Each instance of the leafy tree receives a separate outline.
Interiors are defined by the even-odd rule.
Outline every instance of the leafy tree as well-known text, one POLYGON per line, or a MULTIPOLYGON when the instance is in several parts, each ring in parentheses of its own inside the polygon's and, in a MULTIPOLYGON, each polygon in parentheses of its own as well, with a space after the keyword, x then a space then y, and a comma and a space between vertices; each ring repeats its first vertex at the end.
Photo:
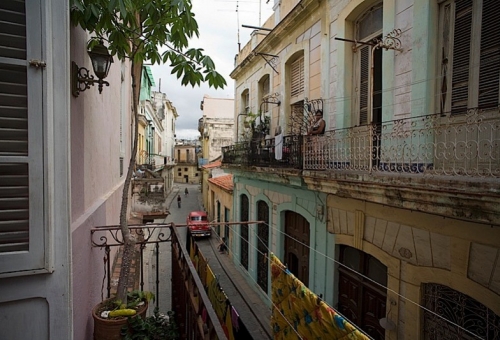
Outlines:
POLYGON ((200 85, 203 81, 215 88, 223 88, 226 83, 223 77, 215 70, 215 66, 211 58, 203 53, 203 49, 189 47, 189 38, 200 36, 190 0, 71 0, 71 20, 74 25, 79 25, 93 36, 89 43, 89 49, 102 40, 106 41, 111 54, 115 55, 120 59, 131 59, 131 70, 134 126, 135 126, 132 152, 123 189, 120 217, 120 225, 124 243, 122 262, 117 291, 117 299, 127 302, 127 286, 135 243, 134 239, 130 234, 127 222, 127 209, 129 188, 136 160, 138 135, 138 108, 142 67, 145 61, 152 63, 170 63, 173 72, 183 85, 200 85))

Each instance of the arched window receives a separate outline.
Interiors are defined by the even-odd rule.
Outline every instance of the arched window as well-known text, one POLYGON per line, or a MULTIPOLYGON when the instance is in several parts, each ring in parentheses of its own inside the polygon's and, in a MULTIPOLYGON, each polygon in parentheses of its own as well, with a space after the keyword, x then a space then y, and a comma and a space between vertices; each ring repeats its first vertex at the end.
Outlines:
MULTIPOLYGON (((356 125, 365 125, 371 123, 380 123, 382 114, 382 49, 364 44, 357 44, 354 56, 354 76, 353 83, 355 88, 353 92, 355 97, 353 111, 356 116, 354 121, 356 125), (373 66, 373 74, 371 71, 373 66)), ((369 43, 374 39, 379 39, 382 37, 383 19, 383 8, 381 4, 372 7, 361 15, 355 23, 355 36, 357 41, 369 43)))
POLYGON ((259 201, 257 204, 257 217, 259 221, 265 222, 258 225, 257 236, 258 236, 257 243, 257 282, 264 292, 268 293, 268 274, 269 268, 268 264, 269 254, 269 207, 267 203, 263 201, 259 201))
POLYGON ((258 96, 260 105, 260 109, 262 109, 262 113, 266 114, 269 110, 269 106, 266 102, 266 104, 262 104, 264 98, 270 94, 270 78, 269 74, 265 74, 260 80, 258 86, 258 96))
MULTIPOLYGON (((248 224, 240 224, 240 262, 243 267, 248 271, 248 261, 249 239, 249 235, 248 224)), ((245 222, 249 220, 249 201, 247 195, 243 194, 240 197, 240 221, 245 222)))
POLYGON ((424 318, 424 340, 468 339, 480 339, 491 340, 500 338, 500 317, 491 310, 474 299, 462 293, 443 285, 433 283, 429 283, 424 285, 424 318))
POLYGON ((304 108, 305 88, 304 54, 304 52, 302 51, 289 58, 291 59, 286 63, 287 77, 289 86, 287 89, 287 94, 289 98, 290 108, 287 124, 288 132, 293 135, 300 135, 306 133, 307 125, 304 118, 305 116, 304 108))

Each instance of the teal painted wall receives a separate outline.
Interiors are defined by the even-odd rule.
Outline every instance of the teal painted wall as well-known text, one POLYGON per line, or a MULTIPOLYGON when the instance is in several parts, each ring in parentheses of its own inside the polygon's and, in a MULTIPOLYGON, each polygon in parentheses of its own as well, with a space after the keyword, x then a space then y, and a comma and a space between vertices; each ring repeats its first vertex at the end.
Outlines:
MULTIPOLYGON (((235 185, 233 193, 233 221, 239 221, 241 207, 240 202, 242 193, 249 197, 249 220, 257 221, 257 202, 261 200, 267 203, 270 209, 269 218, 269 226, 270 230, 269 245, 270 250, 284 262, 285 227, 284 223, 286 210, 298 213, 308 221, 310 228, 310 235, 309 288, 317 294, 322 294, 325 301, 329 304, 333 304, 334 263, 333 262, 335 245, 333 234, 328 233, 326 225, 326 197, 324 193, 314 192, 304 188, 242 177, 233 174, 235 179, 235 185), (324 215, 322 219, 317 219, 317 206, 323 206, 324 215)), ((257 224, 249 225, 249 260, 248 279, 253 286, 257 286, 257 224)), ((240 264, 241 242, 235 239, 232 244, 235 264, 240 264)), ((239 239, 240 231, 240 226, 235 226, 233 233, 234 237, 239 239)), ((270 296, 266 297, 261 289, 259 292, 267 304, 271 305, 270 296)), ((271 283, 269 274, 268 287, 271 283)))

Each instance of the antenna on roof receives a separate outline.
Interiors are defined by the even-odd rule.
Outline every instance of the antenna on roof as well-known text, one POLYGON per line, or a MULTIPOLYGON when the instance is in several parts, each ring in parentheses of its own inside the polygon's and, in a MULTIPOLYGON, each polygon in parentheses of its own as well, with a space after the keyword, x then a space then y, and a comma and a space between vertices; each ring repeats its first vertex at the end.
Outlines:
POLYGON ((239 1, 237 1, 236 4, 237 23, 237 34, 238 52, 242 51, 241 50, 240 37, 239 18, 239 13, 238 9, 239 5, 239 1))
POLYGON ((159 83, 158 92, 162 93, 161 92, 161 78, 159 78, 159 83))

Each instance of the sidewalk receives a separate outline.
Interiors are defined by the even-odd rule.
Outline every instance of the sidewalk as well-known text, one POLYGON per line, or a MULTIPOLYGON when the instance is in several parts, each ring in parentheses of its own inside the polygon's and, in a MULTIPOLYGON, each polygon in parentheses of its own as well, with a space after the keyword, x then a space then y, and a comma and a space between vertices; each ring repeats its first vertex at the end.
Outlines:
POLYGON ((263 301, 258 292, 259 289, 256 282, 253 287, 245 278, 227 253, 220 254, 217 248, 220 242, 215 234, 210 239, 197 241, 199 248, 206 258, 209 265, 213 272, 217 277, 221 287, 231 303, 237 311, 243 323, 249 332, 253 339, 272 339, 271 327, 270 323, 271 317, 271 311, 263 301))

